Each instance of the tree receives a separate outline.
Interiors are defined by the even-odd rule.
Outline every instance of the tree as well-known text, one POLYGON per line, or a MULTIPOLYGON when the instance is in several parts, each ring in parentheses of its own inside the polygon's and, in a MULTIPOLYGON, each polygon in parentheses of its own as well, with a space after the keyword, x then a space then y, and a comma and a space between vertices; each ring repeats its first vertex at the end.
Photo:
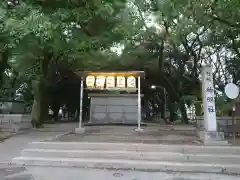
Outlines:
POLYGON ((71 1, 67 2, 63 1, 53 4, 53 1, 29 1, 22 1, 11 8, 11 15, 6 22, 6 28, 10 33, 14 28, 15 41, 19 42, 14 45, 14 50, 11 57, 14 61, 14 67, 23 74, 35 68, 35 71, 30 80, 34 80, 34 96, 35 98, 33 108, 33 119, 40 121, 47 113, 48 106, 49 102, 46 102, 48 98, 49 94, 48 90, 51 85, 61 80, 61 76, 59 76, 64 69, 77 70, 74 68, 85 68, 91 64, 91 61, 95 60, 94 66, 97 66, 96 56, 101 53, 101 49, 108 49, 112 44, 117 42, 123 36, 121 28, 116 28, 116 24, 121 20, 120 12, 125 5, 124 1, 117 1, 113 4, 106 1, 89 1, 85 3, 80 3, 71 1), (16 30, 15 21, 18 25, 16 30))
MULTIPOLYGON (((19 3, 13 3, 12 7, 3 6, 1 15, 2 25, 0 37, 3 41, 1 53, 7 57, 3 62, 7 63, 9 67, 4 65, 0 72, 4 75, 6 68, 18 72, 18 78, 21 82, 25 81, 30 88, 34 84, 34 91, 36 115, 34 119, 44 119, 47 112, 48 105, 54 102, 55 112, 59 107, 61 102, 56 102, 60 95, 67 92, 66 83, 77 86, 79 80, 74 73, 77 69, 88 70, 144 70, 146 74, 146 79, 143 83, 145 102, 150 105, 144 109, 156 115, 161 111, 163 115, 164 96, 161 89, 153 91, 148 88, 152 85, 157 85, 163 87, 167 90, 167 102, 168 108, 171 113, 171 120, 174 121, 175 107, 180 110, 184 122, 188 123, 185 103, 190 103, 185 97, 190 95, 197 97, 197 101, 201 101, 200 82, 200 71, 203 63, 211 64, 214 68, 214 79, 218 91, 223 91, 224 84, 231 79, 237 84, 239 77, 239 54, 238 50, 239 36, 239 15, 237 11, 239 4, 237 0, 231 1, 220 0, 216 1, 207 1, 203 0, 197 1, 148 1, 144 0, 118 1, 111 2, 107 0, 103 1, 90 0, 86 1, 56 1, 48 0, 42 1, 24 0, 19 3), (121 49, 120 55, 112 52, 113 47, 121 49), (224 10, 226 7, 229 11, 224 10)), ((77 99, 69 96, 63 101, 73 101, 77 99)))

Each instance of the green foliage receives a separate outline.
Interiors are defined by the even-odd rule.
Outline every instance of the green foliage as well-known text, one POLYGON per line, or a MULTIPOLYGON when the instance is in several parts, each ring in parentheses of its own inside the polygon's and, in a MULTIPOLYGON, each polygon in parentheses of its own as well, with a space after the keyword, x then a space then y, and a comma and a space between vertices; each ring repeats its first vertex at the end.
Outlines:
POLYGON ((231 102, 227 102, 227 97, 224 95, 217 95, 215 98, 216 108, 216 112, 218 116, 228 116, 229 112, 230 110, 231 112, 232 107, 231 102))
MULTIPOLYGON (((238 84, 240 77, 239 63, 240 53, 239 48, 240 42, 239 38, 240 32, 240 15, 238 11, 240 4, 238 0, 227 1, 223 0, 214 1, 200 0, 183 0, 179 1, 173 0, 163 1, 130 0, 132 1, 118 0, 113 1, 107 0, 23 0, 9 5, 4 2, 0 8, 0 87, 2 91, 6 87, 16 90, 19 85, 25 82, 29 86, 23 91, 30 94, 27 98, 29 102, 33 94, 38 100, 45 96, 51 99, 52 94, 66 77, 77 82, 74 72, 79 69, 84 70, 145 70, 147 79, 144 83, 143 90, 147 95, 149 86, 153 84, 161 86, 167 89, 169 107, 180 103, 185 98, 184 102, 192 103, 192 97, 201 97, 199 75, 202 64, 211 64, 214 68, 214 79, 218 89, 222 91, 223 84, 230 80, 238 84), (6 75, 6 69, 16 73, 15 78, 6 75), (118 54, 112 52, 113 47, 122 48, 122 52, 118 54), (37 85, 33 88, 34 81, 37 85)), ((148 98, 154 99, 154 95, 149 93, 148 98)))

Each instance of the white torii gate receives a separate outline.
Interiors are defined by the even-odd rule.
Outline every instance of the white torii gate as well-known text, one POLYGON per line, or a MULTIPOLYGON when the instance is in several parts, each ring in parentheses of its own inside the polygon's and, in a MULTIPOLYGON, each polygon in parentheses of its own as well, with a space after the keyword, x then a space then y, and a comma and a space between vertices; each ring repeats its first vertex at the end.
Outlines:
MULTIPOLYGON (((141 75, 139 74, 144 74, 144 72, 142 71, 133 71, 130 73, 137 74, 137 85, 138 103, 138 116, 137 123, 138 125, 135 131, 141 132, 142 131, 141 126, 142 117, 141 112, 141 75)), ((85 131, 85 127, 84 129, 82 121, 83 115, 83 99, 84 81, 85 75, 83 75, 89 73, 87 72, 86 72, 81 75, 80 90, 80 102, 79 119, 79 127, 75 129, 75 133, 78 134, 83 134, 85 131)))

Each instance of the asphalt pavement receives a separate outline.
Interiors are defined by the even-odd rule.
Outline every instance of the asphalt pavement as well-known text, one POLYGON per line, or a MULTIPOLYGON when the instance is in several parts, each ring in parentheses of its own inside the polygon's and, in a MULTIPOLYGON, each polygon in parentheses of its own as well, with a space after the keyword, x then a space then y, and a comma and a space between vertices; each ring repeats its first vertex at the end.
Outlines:
POLYGON ((79 179, 86 180, 107 180, 105 179, 114 180, 160 180, 158 179, 165 180, 239 180, 240 176, 235 176, 215 174, 183 173, 154 172, 127 171, 110 170, 98 169, 91 169, 69 168, 45 167, 7 167, 5 168, 0 168, 0 179, 3 180, 81 180, 79 179))

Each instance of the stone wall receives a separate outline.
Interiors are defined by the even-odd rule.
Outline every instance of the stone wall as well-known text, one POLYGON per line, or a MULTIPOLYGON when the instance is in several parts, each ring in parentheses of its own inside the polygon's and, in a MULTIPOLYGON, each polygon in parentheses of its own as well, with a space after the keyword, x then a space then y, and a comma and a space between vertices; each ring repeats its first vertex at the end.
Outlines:
MULTIPOLYGON (((235 133, 240 135, 240 118, 239 116, 234 118, 234 124, 232 117, 228 116, 224 117, 218 117, 216 118, 217 122, 217 128, 218 132, 224 132, 225 134, 225 136, 230 134, 234 132, 231 132, 233 128, 231 128, 233 125, 233 123, 236 131, 235 133)), ((202 116, 197 116, 196 119, 196 129, 199 130, 204 130, 204 117, 202 116)))
POLYGON ((32 128, 31 120, 30 115, 26 114, 0 114, 0 131, 5 132, 16 133, 23 130, 30 129, 32 128))
POLYGON ((24 102, 22 101, 10 101, 4 100, 6 101, 0 101, 0 110, 2 114, 10 114, 8 113, 15 114, 23 114, 25 112, 24 109, 24 102))

